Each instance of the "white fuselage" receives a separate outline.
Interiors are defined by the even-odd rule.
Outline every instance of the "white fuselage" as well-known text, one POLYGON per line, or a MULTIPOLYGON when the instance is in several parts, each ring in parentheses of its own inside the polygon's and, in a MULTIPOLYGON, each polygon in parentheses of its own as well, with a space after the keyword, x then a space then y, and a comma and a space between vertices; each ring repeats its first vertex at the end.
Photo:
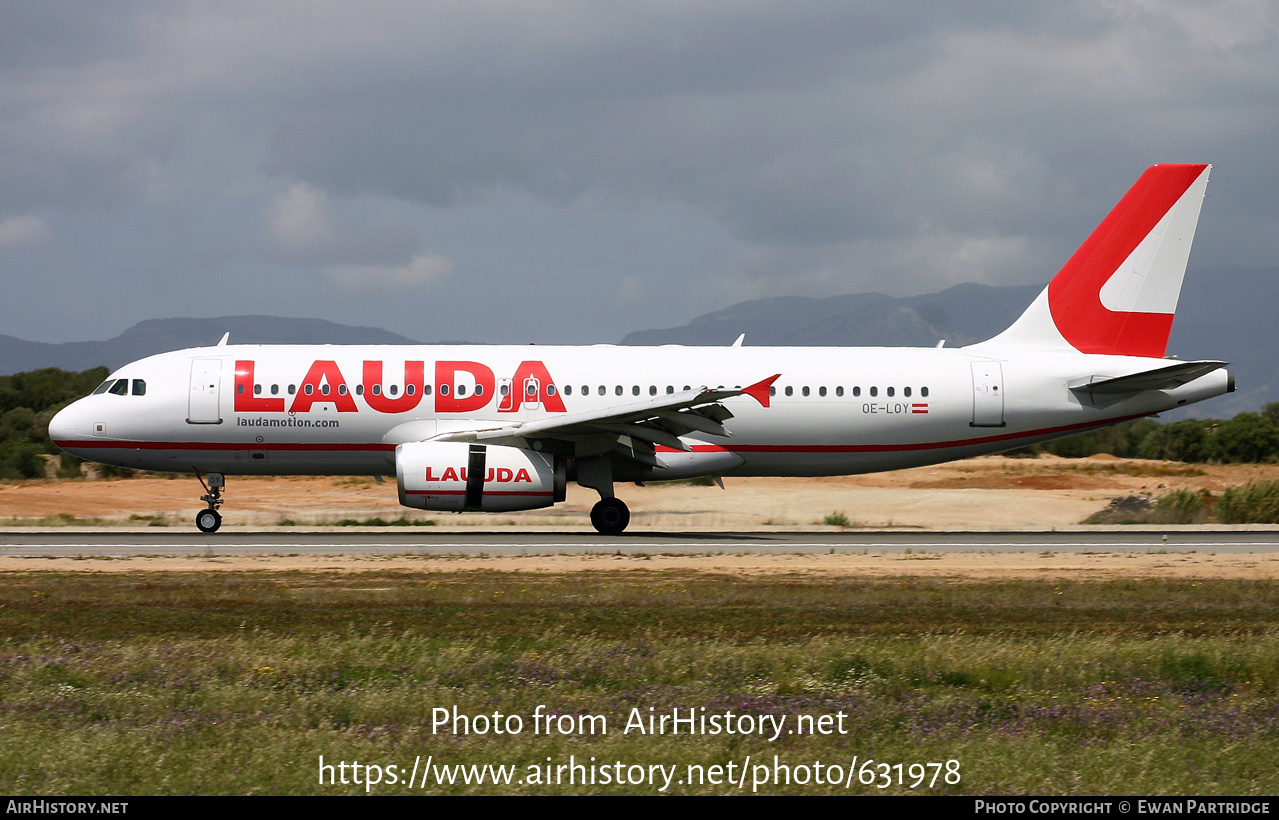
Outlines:
POLYGON ((89 460, 148 470, 236 474, 395 474, 395 446, 462 429, 502 425, 622 405, 693 387, 744 387, 778 373, 767 407, 748 395, 726 399, 728 438, 698 432, 684 437, 692 453, 658 447, 664 467, 648 469, 644 479, 683 478, 699 474, 797 476, 840 475, 909 467, 996 452, 1174 408, 1227 392, 1230 374, 1220 369, 1174 389, 1143 391, 1097 403, 1069 388, 1093 377, 1119 377, 1167 365, 1168 360, 1046 351, 1012 352, 979 348, 850 348, 459 346, 239 346, 190 349, 152 356, 119 368, 111 379, 130 379, 129 390, 91 395, 62 410, 50 425, 50 435, 63 449, 89 460))

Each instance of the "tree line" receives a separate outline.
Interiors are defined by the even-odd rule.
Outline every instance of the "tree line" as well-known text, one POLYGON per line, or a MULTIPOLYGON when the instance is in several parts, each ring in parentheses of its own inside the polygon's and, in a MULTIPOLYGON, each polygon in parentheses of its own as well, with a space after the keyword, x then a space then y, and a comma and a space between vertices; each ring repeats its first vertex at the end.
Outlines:
MULTIPOLYGON (((56 368, 47 368, 0 377, 0 479, 11 480, 45 476, 45 460, 42 456, 60 453, 48 436, 48 424, 57 411, 96 388, 108 375, 107 367, 99 367, 76 373, 56 368)), ((80 460, 64 455, 62 474, 69 477, 79 476, 80 460)))
POLYGON ((1191 419, 1163 424, 1153 419, 1140 419, 1017 450, 1011 454, 1032 455, 1045 452, 1064 457, 1076 458, 1108 453, 1123 458, 1142 458, 1197 463, 1259 463, 1279 461, 1279 403, 1270 403, 1260 412, 1242 412, 1228 420, 1210 419, 1191 419))

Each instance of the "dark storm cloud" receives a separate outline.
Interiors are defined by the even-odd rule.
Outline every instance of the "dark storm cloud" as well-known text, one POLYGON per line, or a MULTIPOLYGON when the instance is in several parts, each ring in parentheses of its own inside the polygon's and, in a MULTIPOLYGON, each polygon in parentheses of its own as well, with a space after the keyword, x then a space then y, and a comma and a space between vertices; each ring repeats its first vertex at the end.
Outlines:
POLYGON ((126 2, 86 3, 75 0, 41 0, 41 2, 13 2, 0 6, 0 70, 47 69, 73 69, 116 58, 126 58, 136 53, 142 32, 139 17, 152 3, 126 2))
POLYGON ((62 288, 101 288, 93 306, 122 322, 189 311, 234 312, 231 295, 249 290, 264 301, 253 312, 317 312, 423 336, 412 324, 428 322, 436 338, 471 333, 459 317, 481 313, 519 337, 548 332, 545 316, 582 303, 593 309, 553 328, 566 341, 616 339, 620 322, 657 326, 751 296, 859 291, 922 292, 969 280, 1002 283, 1044 281, 1144 167, 1155 161, 1212 161, 1218 165, 1194 262, 1271 265, 1279 247, 1272 141, 1279 118, 1276 12, 1268 2, 1077 1, 1050 4, 862 3, 306 3, 10 4, 0 11, 0 222, 14 239, 0 247, 0 276, 54 275, 62 288), (397 288, 425 301, 383 299, 397 288))

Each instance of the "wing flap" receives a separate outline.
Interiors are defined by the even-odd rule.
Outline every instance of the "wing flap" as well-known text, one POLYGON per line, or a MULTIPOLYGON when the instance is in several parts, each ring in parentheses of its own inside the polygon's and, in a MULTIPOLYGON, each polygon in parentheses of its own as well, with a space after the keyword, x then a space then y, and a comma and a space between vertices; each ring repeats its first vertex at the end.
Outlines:
POLYGON ((720 402, 747 394, 768 408, 771 384, 780 376, 776 375, 747 387, 726 389, 703 387, 654 397, 622 405, 493 427, 449 431, 436 436, 431 440, 450 441, 479 441, 525 446, 531 441, 559 440, 594 448, 598 446, 601 435, 610 436, 615 443, 613 450, 648 466, 664 466, 654 453, 655 444, 687 452, 690 446, 680 439, 681 435, 696 432, 725 437, 730 434, 721 424, 734 414, 720 402))

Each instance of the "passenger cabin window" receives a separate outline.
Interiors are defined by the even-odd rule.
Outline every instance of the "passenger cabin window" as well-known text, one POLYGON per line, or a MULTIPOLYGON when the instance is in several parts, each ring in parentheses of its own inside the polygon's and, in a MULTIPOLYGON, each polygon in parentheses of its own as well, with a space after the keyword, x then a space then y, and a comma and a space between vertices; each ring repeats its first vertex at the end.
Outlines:
POLYGON ((869 394, 871 397, 875 397, 878 395, 878 391, 877 387, 873 386, 869 390, 869 394))
POLYGON ((928 387, 921 387, 920 391, 921 397, 925 397, 925 398, 929 396, 929 391, 928 387))
POLYGON ((844 394, 844 388, 841 386, 836 386, 836 396, 841 398, 844 394))
POLYGON ((572 395, 573 390, 572 385, 566 385, 564 388, 564 395, 569 396, 567 395, 572 395))
POLYGON ((789 386, 788 386, 786 387, 785 388, 785 395, 789 397, 793 395, 793 387, 789 386))
MULTIPOLYGON (((474 395, 478 396, 482 396, 484 393, 484 386, 481 384, 477 384, 474 388, 474 395)), ((426 391, 429 392, 429 386, 426 391)))
POLYGON ((259 384, 255 384, 253 389, 254 395, 260 395, 262 391, 262 386, 259 384))
POLYGON ((806 397, 810 396, 810 389, 807 385, 802 388, 802 395, 806 397))
POLYGON ((895 393, 895 388, 890 386, 886 390, 886 395, 889 397, 893 397, 895 393))
POLYGON ((827 394, 827 389, 824 385, 819 388, 819 396, 825 397, 827 394))
POLYGON ((861 390, 860 386, 854 386, 852 393, 854 397, 859 397, 861 394, 861 390))
POLYGON ((548 384, 546 387, 546 392, 548 396, 554 396, 556 392, 555 384, 548 384))
POLYGON ((911 397, 912 391, 910 387, 903 387, 903 395, 906 397, 911 397))
POLYGON ((394 396, 398 395, 398 385, 392 384, 389 389, 389 395, 394 396))

